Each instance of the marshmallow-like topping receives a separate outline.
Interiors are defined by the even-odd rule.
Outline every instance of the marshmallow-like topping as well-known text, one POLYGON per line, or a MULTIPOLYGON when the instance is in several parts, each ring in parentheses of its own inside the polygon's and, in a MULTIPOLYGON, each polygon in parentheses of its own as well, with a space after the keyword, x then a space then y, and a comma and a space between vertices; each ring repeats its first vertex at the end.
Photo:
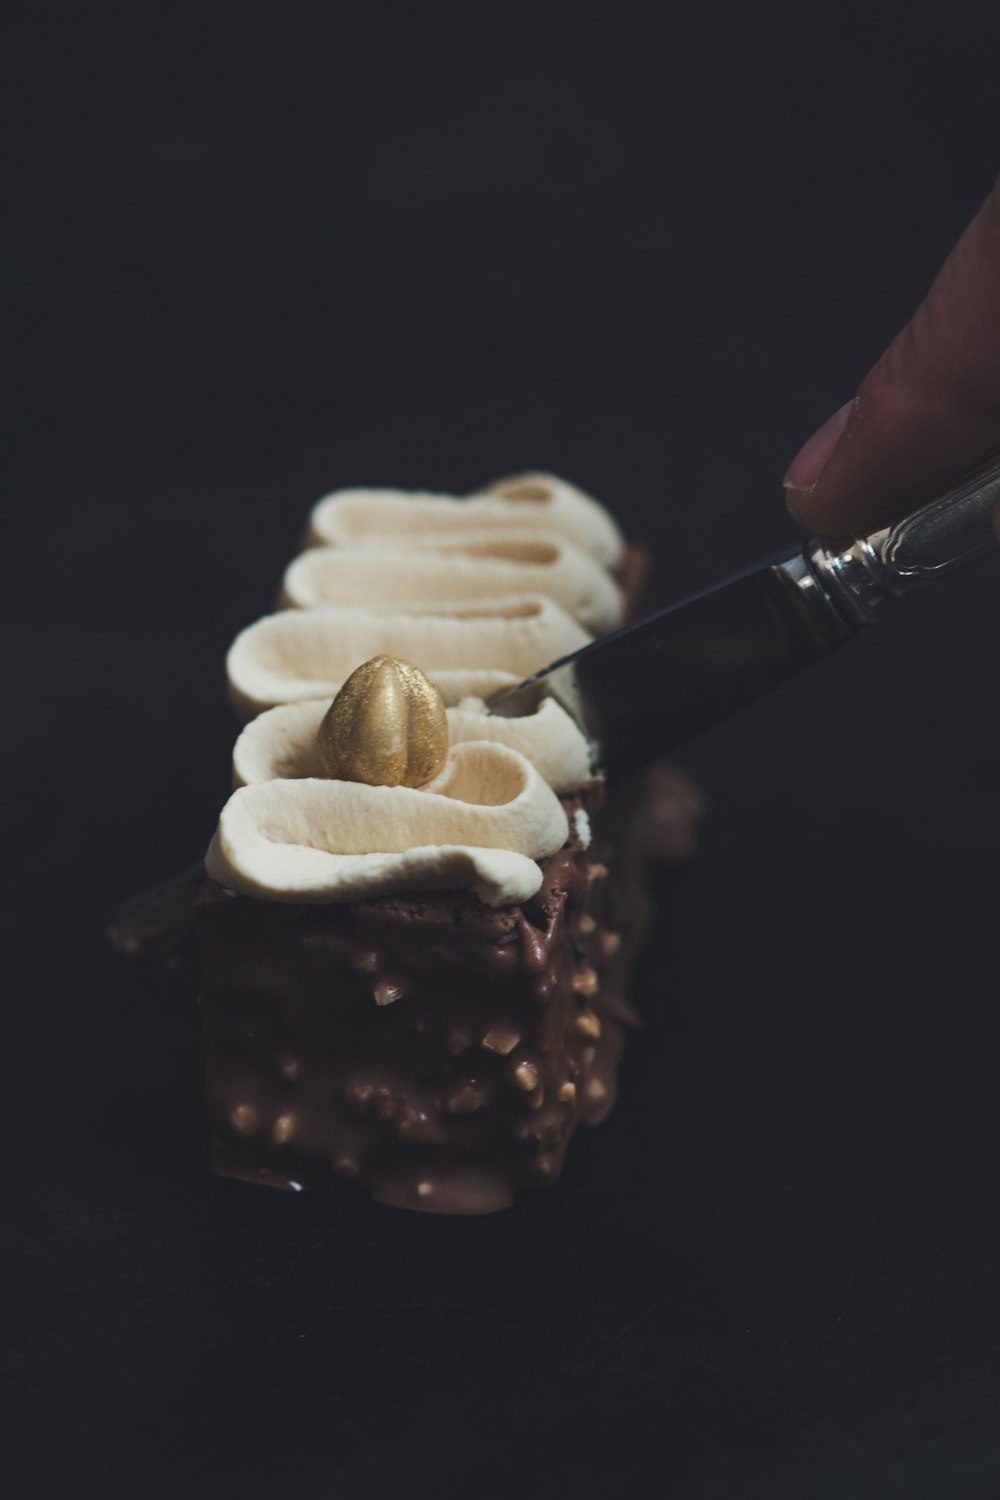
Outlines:
POLYGON ((307 538, 307 546, 344 545, 381 541, 406 544, 437 538, 456 538, 469 531, 502 535, 507 532, 551 532, 574 544, 607 568, 619 563, 625 546, 620 531, 603 507, 584 491, 548 473, 529 473, 500 480, 469 497, 385 489, 359 488, 337 491, 317 503, 311 515, 307 538))
POLYGON ((524 757, 504 745, 479 741, 452 748, 444 772, 425 788, 370 786, 360 783, 314 779, 261 781, 235 791, 223 810, 205 861, 208 876, 227 889, 270 900, 312 904, 362 900, 417 890, 473 890, 487 906, 522 903, 540 889, 542 874, 537 861, 554 854, 568 838, 568 819, 556 795, 524 757))
POLYGON ((347 606, 285 611, 260 619, 239 634, 228 652, 227 669, 230 698, 244 720, 276 704, 318 698, 330 701, 353 670, 372 657, 383 653, 402 656, 422 669, 440 689, 446 704, 455 704, 470 693, 485 696, 503 686, 533 674, 540 667, 589 643, 590 635, 551 600, 539 598, 511 598, 458 606, 438 606, 417 612, 384 611, 347 606), (483 681, 483 668, 496 674, 493 684, 483 681))
POLYGON ((280 604, 285 607, 311 608, 324 605, 363 605, 371 610, 432 606, 443 600, 452 603, 519 595, 542 595, 552 599, 590 631, 599 635, 617 627, 623 619, 622 592, 604 568, 586 553, 554 534, 511 532, 499 537, 473 531, 457 537, 439 534, 409 538, 406 543, 367 542, 345 546, 325 546, 308 550, 292 560, 285 572, 280 604))
MULTIPOLYGON (((447 712, 450 745, 454 746, 473 741, 488 741, 506 745, 522 754, 557 793, 576 790, 591 774, 590 754, 584 735, 566 712, 552 699, 543 699, 536 712, 514 719, 491 716, 480 699, 471 698, 447 712)), ((259 715, 242 730, 233 750, 233 780, 236 787, 274 779, 320 778, 324 775, 315 737, 329 705, 323 700, 280 705, 259 715)))

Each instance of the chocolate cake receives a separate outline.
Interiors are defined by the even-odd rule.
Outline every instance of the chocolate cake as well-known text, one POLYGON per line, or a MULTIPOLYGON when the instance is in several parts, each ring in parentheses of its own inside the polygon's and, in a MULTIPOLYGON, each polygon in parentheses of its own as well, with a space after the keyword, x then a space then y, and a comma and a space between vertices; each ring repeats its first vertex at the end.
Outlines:
MULTIPOLYGON (((304 554, 286 572, 281 612, 242 632, 229 656, 230 693, 247 724, 234 751, 234 791, 206 860, 209 880, 198 901, 214 1171, 295 1191, 355 1180, 380 1202, 424 1211, 470 1214, 507 1208, 517 1193, 553 1182, 576 1124, 598 1124, 614 1103, 616 1069, 627 1029, 636 1021, 627 999, 628 972, 645 923, 641 809, 608 808, 593 748, 561 708, 549 700, 525 720, 494 720, 484 710, 484 697, 590 638, 582 619, 610 628, 634 612, 645 574, 641 550, 625 546, 597 502, 550 476, 532 474, 465 500, 384 492, 341 492, 314 509, 304 554), (437 733, 440 752, 432 775, 412 747, 437 733), (489 592, 506 569, 507 592, 484 599, 477 589, 478 569, 489 592), (359 579, 370 592, 382 582, 384 603, 363 605, 359 579), (426 560, 409 577, 405 557, 426 560)), ((691 818, 682 809, 677 834, 682 841, 691 818)))

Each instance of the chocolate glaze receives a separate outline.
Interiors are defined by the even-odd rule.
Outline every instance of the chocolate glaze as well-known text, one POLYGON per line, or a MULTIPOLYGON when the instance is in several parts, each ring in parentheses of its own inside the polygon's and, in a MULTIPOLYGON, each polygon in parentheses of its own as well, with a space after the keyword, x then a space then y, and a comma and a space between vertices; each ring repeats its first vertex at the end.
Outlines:
MULTIPOLYGON (((378 1201, 431 1212, 480 1213, 507 1207, 517 1193, 555 1180, 575 1126, 600 1122, 611 1108, 625 1028, 635 1023, 622 988, 633 945, 614 924, 606 877, 607 850, 582 847, 575 833, 562 851, 543 863, 543 887, 525 907, 492 910, 467 893, 404 897, 329 906, 295 906, 230 896, 208 882, 196 906, 202 942, 213 1169, 219 1173, 291 1189, 327 1187, 343 1178, 357 1178, 378 1201)), ((571 821, 580 807, 595 815, 602 785, 594 783, 563 801, 571 821)))

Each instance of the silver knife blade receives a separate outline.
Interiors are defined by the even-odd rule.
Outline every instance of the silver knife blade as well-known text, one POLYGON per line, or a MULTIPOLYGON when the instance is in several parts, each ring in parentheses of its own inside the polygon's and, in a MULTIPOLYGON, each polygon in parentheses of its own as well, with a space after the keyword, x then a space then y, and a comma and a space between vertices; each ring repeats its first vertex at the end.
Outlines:
POLYGON ((534 711, 543 695, 555 696, 602 748, 602 762, 609 771, 627 771, 667 753, 781 684, 876 619, 885 602, 899 599, 996 550, 993 514, 1000 497, 1000 460, 995 455, 951 489, 893 525, 865 536, 835 541, 816 539, 674 604, 551 664, 524 682, 491 698, 490 711, 509 718, 534 711))
POLYGON ((602 761, 620 773, 663 755, 776 686, 814 661, 828 647, 799 591, 780 568, 798 556, 798 548, 670 605, 553 663, 529 679, 490 698, 488 708, 499 716, 514 717, 534 712, 543 696, 554 697, 602 747, 602 761))

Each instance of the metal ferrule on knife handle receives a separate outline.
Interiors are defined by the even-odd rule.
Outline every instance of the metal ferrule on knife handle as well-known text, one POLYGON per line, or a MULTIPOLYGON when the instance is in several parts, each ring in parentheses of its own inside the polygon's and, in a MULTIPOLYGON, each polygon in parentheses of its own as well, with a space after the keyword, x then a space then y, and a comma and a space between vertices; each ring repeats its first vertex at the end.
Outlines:
POLYGON ((865 536, 847 540, 812 539, 793 559, 775 565, 775 572, 794 583, 808 603, 813 625, 824 644, 831 646, 876 619, 879 607, 888 600, 900 598, 993 550, 997 544, 992 512, 1000 494, 1000 459, 995 459, 951 490, 895 524, 865 536))

